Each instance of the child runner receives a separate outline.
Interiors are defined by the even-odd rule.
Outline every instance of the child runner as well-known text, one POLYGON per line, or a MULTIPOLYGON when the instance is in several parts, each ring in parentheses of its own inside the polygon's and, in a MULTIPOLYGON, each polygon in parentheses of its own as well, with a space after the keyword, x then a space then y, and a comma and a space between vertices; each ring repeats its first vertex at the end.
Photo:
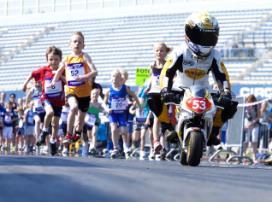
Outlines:
MULTIPOLYGON (((127 107, 126 112, 127 130, 128 128, 127 134, 128 132, 127 139, 128 145, 130 145, 132 141, 133 125, 134 114, 131 114, 129 110, 129 109, 133 104, 133 102, 131 96, 127 96, 127 105, 128 103, 127 107)), ((127 70, 123 69, 120 69, 121 74, 123 82, 123 84, 127 84, 126 83, 128 79, 128 74, 127 70)), ((130 88, 129 86, 126 87, 130 88)))
MULTIPOLYGON (((155 61, 153 65, 151 65, 151 80, 150 89, 148 92, 149 99, 148 100, 148 104, 150 108, 154 115, 153 135, 154 143, 154 149, 156 154, 160 153, 161 149, 163 148, 161 144, 160 143, 160 134, 161 120, 165 117, 160 117, 164 114, 160 112, 167 110, 166 106, 164 106, 161 100, 161 89, 159 81, 160 75, 163 67, 166 62, 166 57, 169 52, 171 49, 164 43, 156 43, 154 46, 155 61)), ((164 118, 166 119, 169 117, 164 118)))
POLYGON ((82 156, 86 156, 88 153, 88 140, 91 140, 89 141, 90 145, 89 150, 91 155, 93 155, 97 154, 96 146, 97 141, 97 137, 98 127, 100 124, 100 122, 99 113, 107 111, 103 108, 103 107, 101 103, 98 102, 98 99, 100 95, 100 90, 98 89, 93 89, 91 92, 91 99, 87 113, 85 119, 85 123, 87 126, 87 136, 89 137, 83 137, 84 141, 83 142, 82 156))
POLYGON ((28 108, 25 110, 24 115, 24 128, 25 144, 25 148, 24 152, 28 154, 33 152, 33 148, 35 140, 34 139, 34 119, 34 105, 33 101, 31 101, 28 108))
POLYGON ((35 78, 35 85, 29 90, 28 91, 26 97, 26 104, 27 106, 30 102, 32 100, 34 104, 34 122, 35 120, 34 132, 36 140, 38 140, 40 135, 42 126, 44 121, 45 113, 44 105, 41 99, 42 93, 42 84, 40 80, 40 75, 36 74, 36 70, 31 73, 31 78, 35 78))
MULTIPOLYGON (((59 123, 61 131, 60 130, 59 137, 61 137, 61 141, 63 138, 67 133, 67 122, 68 116, 70 109, 67 99, 65 99, 65 104, 62 108, 62 110, 60 119, 59 123)), ((61 146, 60 149, 62 149, 62 155, 67 156, 69 151, 68 152, 68 148, 69 144, 67 143, 63 143, 63 145, 60 145, 64 147, 62 148, 61 146)))
MULTIPOLYGON (((145 87, 141 88, 138 94, 138 96, 141 106, 142 106, 141 109, 137 108, 134 104, 130 109, 131 113, 135 112, 135 129, 133 133, 133 139, 132 143, 134 146, 139 139, 140 139, 140 154, 139 159, 141 160, 145 160, 146 156, 145 149, 145 136, 148 129, 151 136, 152 134, 152 127, 150 127, 150 112, 149 108, 147 104, 147 94, 146 89, 147 91, 147 86, 143 86, 145 87)), ((151 149, 152 147, 152 140, 151 142, 151 149)))
POLYGON ((129 150, 127 138, 127 125, 126 116, 127 102, 126 98, 128 94, 129 95, 134 98, 137 103, 137 104, 140 108, 140 104, 138 99, 136 95, 124 84, 123 85, 123 81, 120 70, 116 70, 114 71, 113 71, 111 76, 112 84, 109 90, 105 93, 105 97, 104 99, 105 103, 109 103, 110 111, 109 109, 110 113, 109 117, 112 136, 113 146, 113 150, 111 154, 111 158, 115 158, 118 156, 119 152, 118 141, 119 141, 120 133, 121 133, 123 141, 123 146, 126 158, 127 160, 129 157, 129 150))
POLYGON ((16 143, 17 151, 22 151, 22 149, 24 145, 24 139, 25 131, 24 112, 26 107, 25 102, 26 101, 22 98, 19 98, 18 101, 17 109, 16 110, 18 114, 18 129, 16 135, 16 143))
POLYGON ((2 92, 0 94, 0 146, 1 152, 4 146, 3 128, 3 122, 2 115, 5 111, 5 101, 6 93, 2 92))
POLYGON ((42 133, 40 137, 39 141, 37 141, 37 146, 45 144, 46 137, 48 134, 50 122, 52 127, 52 135, 50 139, 50 150, 52 155, 55 155, 57 151, 57 146, 56 144, 57 140, 57 136, 59 125, 59 121, 62 109, 62 107, 65 103, 64 86, 64 82, 61 78, 55 82, 54 88, 51 84, 51 80, 53 79, 54 75, 58 68, 62 58, 62 51, 54 46, 52 46, 47 48, 46 53, 47 66, 42 67, 35 71, 39 74, 42 82, 42 99, 46 113, 43 126, 42 133))
POLYGON ((83 128, 85 115, 88 109, 89 104, 90 100, 90 93, 92 88, 90 80, 96 76, 97 72, 95 67, 89 55, 83 51, 85 45, 84 42, 84 35, 80 32, 76 32, 72 34, 70 41, 71 54, 66 57, 63 62, 63 66, 58 69, 51 83, 52 86, 55 86, 57 81, 64 72, 65 72, 67 88, 66 89, 66 94, 70 108, 68 116, 67 125, 67 133, 65 137, 65 142, 78 141, 81 135, 83 128), (75 134, 74 131, 74 125, 76 114, 78 119, 75 128, 75 134))
POLYGON ((13 110, 13 103, 9 102, 7 102, 5 106, 5 111, 6 112, 2 113, 3 123, 3 136, 5 140, 5 148, 7 152, 10 152, 10 145, 12 141, 13 137, 13 123, 16 119, 16 115, 14 111, 13 110))

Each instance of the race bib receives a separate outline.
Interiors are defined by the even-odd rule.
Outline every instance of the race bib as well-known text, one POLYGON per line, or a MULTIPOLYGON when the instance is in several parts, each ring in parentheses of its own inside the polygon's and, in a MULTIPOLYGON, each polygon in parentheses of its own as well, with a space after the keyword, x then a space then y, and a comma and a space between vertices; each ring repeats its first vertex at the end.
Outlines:
POLYGON ((79 76, 83 76, 85 73, 84 68, 84 64, 82 63, 71 63, 73 64, 68 64, 67 69, 67 75, 66 73, 67 78, 68 86, 78 86, 84 84, 84 81, 76 81, 76 78, 79 76))
POLYGON ((28 116, 27 121, 27 123, 31 125, 34 124, 34 120, 33 116, 28 116))
POLYGON ((11 116, 9 115, 5 115, 4 117, 4 121, 7 123, 11 123, 12 121, 11 116))
POLYGON ((160 86, 159 80, 159 76, 152 76, 151 85, 150 93, 151 92, 160 92, 161 91, 160 86))
POLYGON ((139 118, 146 118, 144 112, 144 110, 140 110, 138 107, 136 110, 136 117, 139 118))
POLYGON ((38 98, 34 98, 33 102, 34 100, 34 111, 37 112, 43 112, 44 110, 44 108, 40 99, 38 98))
POLYGON ((63 90, 62 87, 62 81, 60 81, 60 80, 56 82, 54 86, 50 87, 49 87, 51 83, 51 80, 45 80, 45 93, 47 96, 47 97, 51 98, 58 97, 60 96, 63 90))
POLYGON ((96 121, 96 119, 95 115, 87 113, 85 117, 85 123, 89 126, 94 126, 96 121))
POLYGON ((127 106, 127 100, 123 98, 118 98, 120 99, 112 99, 111 106, 112 110, 126 110, 127 106))
POLYGON ((138 107, 136 110, 136 121, 139 122, 145 122, 146 121, 146 117, 144 111, 145 110, 140 110, 138 107))
POLYGON ((155 87, 159 87, 160 86, 159 81, 159 76, 153 76, 152 79, 151 83, 152 81, 152 86, 155 87))

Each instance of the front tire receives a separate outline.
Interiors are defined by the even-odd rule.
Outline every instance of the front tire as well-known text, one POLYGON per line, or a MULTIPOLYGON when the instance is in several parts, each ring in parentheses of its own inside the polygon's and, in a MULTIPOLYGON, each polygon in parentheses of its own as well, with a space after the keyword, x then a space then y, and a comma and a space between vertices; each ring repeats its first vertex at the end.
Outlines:
POLYGON ((203 148, 203 134, 199 131, 192 131, 190 135, 190 139, 188 147, 187 157, 187 161, 189 166, 197 166, 200 164, 201 156, 202 158, 203 148))

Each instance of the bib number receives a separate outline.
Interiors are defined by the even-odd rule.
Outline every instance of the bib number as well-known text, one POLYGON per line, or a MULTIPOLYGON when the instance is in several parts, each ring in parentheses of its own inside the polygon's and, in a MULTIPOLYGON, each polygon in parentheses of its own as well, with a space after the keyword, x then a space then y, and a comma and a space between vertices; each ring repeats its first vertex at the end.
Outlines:
POLYGON ((85 117, 85 123, 89 126, 94 126, 96 121, 96 117, 92 114, 87 113, 85 117))
POLYGON ((12 120, 10 115, 5 115, 4 120, 6 123, 11 123, 12 121, 12 120))
POLYGON ((29 115, 27 119, 27 123, 30 125, 34 124, 34 122, 33 115, 29 115))
POLYGON ((126 110, 127 105, 127 101, 125 99, 121 98, 122 99, 112 99, 112 101, 111 106, 112 110, 126 110))
POLYGON ((34 101, 34 106, 35 112, 43 112, 44 110, 41 100, 38 98, 36 98, 32 101, 34 101))
POLYGON ((68 86, 78 86, 84 84, 84 81, 76 81, 76 78, 79 76, 83 76, 85 73, 84 68, 84 64, 82 63, 75 63, 71 64, 68 64, 67 73, 67 78, 68 86))
POLYGON ((51 80, 45 80, 45 95, 46 93, 47 97, 52 98, 59 97, 61 95, 62 91, 62 82, 60 80, 56 82, 54 86, 50 87, 49 86, 51 82, 51 80))

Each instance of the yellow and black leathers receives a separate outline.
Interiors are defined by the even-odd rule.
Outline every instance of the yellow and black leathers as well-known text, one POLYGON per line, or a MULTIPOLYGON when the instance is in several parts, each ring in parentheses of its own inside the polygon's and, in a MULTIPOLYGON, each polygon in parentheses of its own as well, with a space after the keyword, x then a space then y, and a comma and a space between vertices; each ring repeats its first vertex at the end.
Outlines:
MULTIPOLYGON (((173 52, 171 57, 166 62, 160 75, 160 84, 161 88, 166 88, 170 92, 173 86, 180 87, 189 87, 195 85, 200 85, 205 87, 208 89, 212 88, 209 82, 209 74, 211 73, 215 82, 218 86, 221 91, 230 91, 230 87, 229 76, 224 64, 220 56, 220 52, 215 49, 212 50, 209 56, 205 57, 198 57, 194 54, 191 51, 185 43, 181 48, 173 52)), ((214 127, 220 127, 224 124, 221 117, 222 111, 218 110, 216 113, 214 121, 214 127)))

